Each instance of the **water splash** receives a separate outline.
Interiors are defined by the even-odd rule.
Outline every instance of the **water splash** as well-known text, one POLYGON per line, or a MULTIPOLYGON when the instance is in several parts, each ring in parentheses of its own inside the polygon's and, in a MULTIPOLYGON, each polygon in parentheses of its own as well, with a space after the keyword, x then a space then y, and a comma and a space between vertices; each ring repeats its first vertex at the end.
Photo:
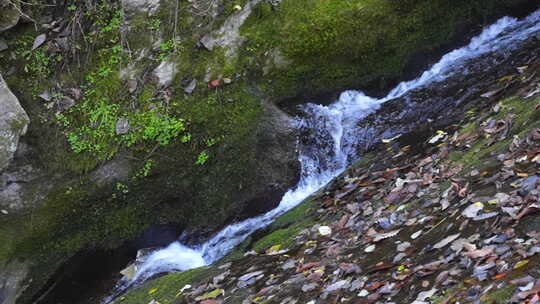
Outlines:
POLYGON ((481 34, 473 38, 467 46, 455 50, 442 57, 440 61, 416 79, 400 83, 385 97, 380 99, 372 98, 359 91, 344 91, 338 101, 328 106, 309 104, 302 106, 304 117, 297 120, 297 126, 304 135, 299 145, 299 160, 301 164, 301 177, 298 185, 286 192, 277 208, 263 215, 227 226, 204 244, 191 248, 176 242, 149 255, 139 268, 133 279, 120 282, 116 295, 136 283, 141 282, 158 273, 186 270, 210 264, 224 256, 253 232, 267 226, 277 217, 293 208, 313 193, 317 191, 342 172, 350 163, 358 158, 357 154, 359 141, 358 126, 359 121, 380 108, 381 104, 389 100, 401 97, 413 90, 433 83, 442 81, 457 73, 467 73, 466 67, 467 61, 492 52, 509 52, 516 48, 532 34, 540 31, 540 10, 521 20, 508 17, 502 18, 492 25, 485 28, 481 34))

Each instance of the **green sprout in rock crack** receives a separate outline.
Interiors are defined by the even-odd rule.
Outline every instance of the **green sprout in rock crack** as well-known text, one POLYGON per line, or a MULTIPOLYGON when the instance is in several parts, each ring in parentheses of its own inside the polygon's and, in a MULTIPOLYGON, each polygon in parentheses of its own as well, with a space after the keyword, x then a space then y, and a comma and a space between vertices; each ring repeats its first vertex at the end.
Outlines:
POLYGON ((161 25, 161 20, 156 18, 152 19, 148 22, 147 29, 151 31, 156 31, 160 29, 161 25))
POLYGON ((164 42, 159 45, 159 54, 158 56, 160 60, 164 60, 170 55, 174 53, 179 52, 183 49, 179 41, 172 39, 171 39, 164 42))
POLYGON ((206 143, 207 147, 211 147, 215 145, 217 143, 217 139, 213 138, 206 140, 206 143))
POLYGON ((122 183, 117 183, 116 186, 116 190, 124 194, 125 194, 129 193, 129 189, 128 186, 122 183))
POLYGON ((197 161, 194 163, 197 165, 203 165, 208 161, 209 157, 208 153, 206 151, 202 151, 198 156, 197 161))
POLYGON ((147 159, 142 167, 133 178, 133 180, 141 179, 148 176, 150 174, 151 170, 154 165, 154 163, 152 159, 147 159))

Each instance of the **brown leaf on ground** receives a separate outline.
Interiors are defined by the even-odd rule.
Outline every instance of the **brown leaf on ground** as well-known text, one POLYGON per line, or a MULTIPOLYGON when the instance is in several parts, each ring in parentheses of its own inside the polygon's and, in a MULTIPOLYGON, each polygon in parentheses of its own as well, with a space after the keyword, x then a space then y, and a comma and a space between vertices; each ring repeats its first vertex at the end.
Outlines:
POLYGON ((526 216, 537 212, 540 211, 540 207, 539 205, 534 203, 530 205, 525 208, 516 216, 516 220, 520 220, 522 218, 526 216))

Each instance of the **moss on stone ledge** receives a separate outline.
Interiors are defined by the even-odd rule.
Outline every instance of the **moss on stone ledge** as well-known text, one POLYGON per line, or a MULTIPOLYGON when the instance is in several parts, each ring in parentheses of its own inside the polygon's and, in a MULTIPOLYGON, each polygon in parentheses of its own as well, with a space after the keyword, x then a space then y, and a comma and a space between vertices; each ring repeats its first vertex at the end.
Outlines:
POLYGON ((436 0, 432 1, 416 0, 403 1, 375 0, 348 1, 344 0, 330 1, 284 0, 277 9, 272 9, 268 3, 263 2, 242 28, 244 36, 248 39, 244 46, 247 57, 266 58, 260 64, 268 69, 263 81, 266 90, 280 99, 284 97, 305 96, 313 96, 319 93, 334 92, 344 89, 359 88, 375 80, 398 77, 412 56, 420 52, 431 51, 456 38, 456 34, 460 26, 481 23, 487 17, 514 6, 525 3, 521 0, 493 1, 454 1, 436 0), (273 50, 279 50, 290 64, 283 68, 264 55, 273 50))

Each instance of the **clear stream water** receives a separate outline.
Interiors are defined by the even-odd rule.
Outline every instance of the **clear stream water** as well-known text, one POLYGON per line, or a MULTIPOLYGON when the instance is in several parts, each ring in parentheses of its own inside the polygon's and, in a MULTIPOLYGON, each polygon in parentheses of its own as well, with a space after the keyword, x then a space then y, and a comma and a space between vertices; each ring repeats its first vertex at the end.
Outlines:
POLYGON ((297 127, 307 134, 309 145, 299 144, 298 149, 301 166, 301 175, 299 183, 285 193, 278 207, 260 216, 229 225, 203 244, 195 247, 189 247, 175 241, 165 248, 152 252, 137 269, 135 276, 131 280, 123 279, 117 286, 118 293, 159 273, 167 272, 182 271, 211 264, 224 256, 256 230, 266 227, 277 217, 293 208, 345 170, 348 165, 359 158, 357 154, 359 142, 358 124, 362 119, 378 110, 382 103, 403 96, 412 90, 437 82, 442 81, 457 73, 467 73, 466 61, 491 52, 506 52, 516 48, 533 33, 540 32, 540 10, 521 20, 508 17, 501 18, 494 24, 485 28, 480 35, 473 38, 467 46, 455 50, 442 57, 440 61, 427 70, 419 77, 413 80, 400 83, 385 97, 381 99, 372 98, 359 91, 344 91, 336 102, 327 106, 312 104, 303 105, 302 110, 305 115, 301 118, 297 118, 297 127))

